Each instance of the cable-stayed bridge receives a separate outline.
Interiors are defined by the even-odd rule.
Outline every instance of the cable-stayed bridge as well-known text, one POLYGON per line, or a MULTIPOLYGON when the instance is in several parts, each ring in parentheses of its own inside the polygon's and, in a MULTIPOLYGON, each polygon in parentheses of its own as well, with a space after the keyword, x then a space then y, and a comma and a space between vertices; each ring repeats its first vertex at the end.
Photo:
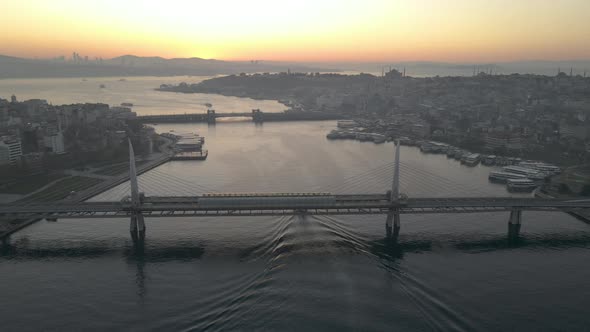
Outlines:
POLYGON ((582 209, 590 209, 590 199, 527 198, 519 197, 489 197, 476 188, 459 185, 443 177, 400 162, 400 145, 396 145, 394 162, 368 171, 362 176, 353 176, 326 190, 313 192, 273 193, 220 193, 206 186, 177 179, 156 170, 151 175, 153 179, 163 181, 176 187, 184 195, 148 196, 139 191, 139 187, 155 193, 154 184, 143 183, 137 178, 133 149, 130 143, 130 185, 120 193, 124 198, 120 201, 86 202, 77 203, 64 201, 48 203, 35 203, 0 205, 0 216, 17 218, 21 217, 40 218, 130 218, 130 232, 134 240, 143 240, 145 236, 145 217, 197 217, 268 216, 302 214, 315 215, 357 215, 386 214, 386 232, 388 237, 396 238, 400 231, 402 214, 445 213, 473 213, 509 211, 509 236, 514 237, 519 233, 523 211, 565 212, 582 209), (444 188, 464 195, 456 197, 408 197, 400 192, 410 183, 425 193, 432 192, 433 188, 444 188), (382 187, 384 177, 392 177, 391 187, 380 193, 370 193, 375 188, 382 187), (355 194, 346 194, 352 186, 355 194))

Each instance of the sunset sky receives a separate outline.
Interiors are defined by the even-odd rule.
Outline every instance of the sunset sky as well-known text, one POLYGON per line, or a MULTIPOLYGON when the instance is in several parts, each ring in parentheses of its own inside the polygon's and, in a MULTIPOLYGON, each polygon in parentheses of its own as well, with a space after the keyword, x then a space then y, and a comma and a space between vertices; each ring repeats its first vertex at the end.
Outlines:
POLYGON ((73 50, 84 56, 109 58, 125 54, 145 56, 214 58, 232 60, 247 60, 256 59, 288 61, 446 61, 450 62, 503 61, 536 59, 559 60, 590 59, 590 0, 303 0, 291 1, 269 0, 176 0, 160 1, 138 0, 1 0, 0 5, 0 54, 42 58, 63 55, 70 56, 73 50))

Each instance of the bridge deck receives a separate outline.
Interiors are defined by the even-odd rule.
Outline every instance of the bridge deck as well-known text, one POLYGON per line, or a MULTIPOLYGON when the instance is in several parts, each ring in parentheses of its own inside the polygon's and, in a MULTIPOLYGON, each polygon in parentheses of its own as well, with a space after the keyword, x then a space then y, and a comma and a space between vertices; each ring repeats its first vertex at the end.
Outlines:
POLYGON ((232 216, 257 216, 290 215, 304 212, 313 215, 339 215, 386 214, 394 208, 402 214, 442 213, 470 213, 508 211, 514 209, 544 211, 567 211, 590 208, 590 200, 491 197, 439 198, 411 198, 395 204, 390 203, 385 194, 371 194, 369 195, 333 195, 334 200, 329 202, 319 201, 294 206, 287 201, 271 202, 260 197, 254 202, 239 196, 231 198, 236 202, 236 206, 226 206, 204 203, 205 198, 198 196, 160 197, 146 197, 140 207, 134 209, 129 202, 98 202, 15 205, 0 205, 0 215, 17 217, 22 215, 43 217, 48 216, 63 218, 115 218, 128 216, 138 211, 147 217, 232 216))

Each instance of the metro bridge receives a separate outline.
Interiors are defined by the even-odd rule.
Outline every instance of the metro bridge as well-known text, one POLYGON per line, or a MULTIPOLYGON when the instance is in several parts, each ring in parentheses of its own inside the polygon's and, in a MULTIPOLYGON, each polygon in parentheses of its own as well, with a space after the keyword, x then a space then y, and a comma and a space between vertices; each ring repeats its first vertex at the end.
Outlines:
POLYGON ((518 238, 522 217, 522 211, 565 212, 582 209, 590 209, 590 199, 522 198, 500 197, 411 198, 399 193, 400 144, 396 144, 394 170, 392 189, 386 193, 368 194, 352 194, 340 195, 328 193, 262 193, 206 194, 190 196, 146 196, 139 191, 133 149, 129 142, 130 154, 130 196, 120 201, 68 203, 64 202, 15 205, 0 205, 0 216, 16 218, 46 218, 50 219, 67 218, 130 218, 130 232, 134 241, 143 241, 146 232, 144 217, 225 217, 303 215, 358 215, 381 214, 387 215, 386 224, 387 237, 397 239, 401 225, 401 214, 423 214, 499 212, 506 211, 510 212, 508 227, 509 238, 518 238))
POLYGON ((149 115, 137 116, 134 120, 143 123, 204 123, 215 124, 219 118, 243 117, 247 118, 251 118, 253 123, 261 123, 269 121, 307 121, 330 120, 335 120, 344 119, 343 115, 336 113, 309 111, 292 111, 273 113, 262 112, 260 109, 254 109, 250 112, 222 113, 218 113, 214 110, 209 109, 206 113, 167 114, 161 115, 149 115))

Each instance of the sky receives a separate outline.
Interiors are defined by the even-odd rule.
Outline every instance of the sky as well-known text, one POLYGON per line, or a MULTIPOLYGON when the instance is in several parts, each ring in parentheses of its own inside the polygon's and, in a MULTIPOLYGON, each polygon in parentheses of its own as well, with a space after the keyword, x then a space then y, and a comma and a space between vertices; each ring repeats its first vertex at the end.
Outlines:
POLYGON ((0 0, 0 54, 16 56, 46 58, 62 55, 70 56, 74 50, 83 56, 109 58, 127 54, 146 56, 211 58, 229 60, 262 60, 316 62, 441 61, 448 62, 466 62, 532 60, 565 60, 590 59, 590 0, 289 0, 158 0, 0 0))

